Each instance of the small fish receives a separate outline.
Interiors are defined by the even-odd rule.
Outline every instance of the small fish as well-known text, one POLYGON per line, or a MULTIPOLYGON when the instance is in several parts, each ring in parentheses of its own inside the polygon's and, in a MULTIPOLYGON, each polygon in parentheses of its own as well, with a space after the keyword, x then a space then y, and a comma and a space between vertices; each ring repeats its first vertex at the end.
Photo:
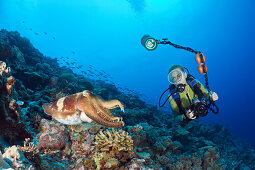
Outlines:
POLYGON ((80 66, 76 67, 79 69, 83 67, 81 64, 80 66))
POLYGON ((45 35, 47 35, 47 32, 44 32, 45 35))
POLYGON ((54 37, 53 37, 52 36, 53 40, 57 39, 54 37))
POLYGON ((24 104, 24 102, 22 101, 16 101, 16 105, 17 104, 20 106, 24 104))
POLYGON ((72 52, 73 56, 75 53, 73 50, 72 52))
POLYGON ((39 35, 39 33, 35 32, 35 35, 39 35))
POLYGON ((32 31, 32 28, 30 28, 30 31, 32 31))
POLYGON ((22 23, 25 23, 23 20, 22 23))

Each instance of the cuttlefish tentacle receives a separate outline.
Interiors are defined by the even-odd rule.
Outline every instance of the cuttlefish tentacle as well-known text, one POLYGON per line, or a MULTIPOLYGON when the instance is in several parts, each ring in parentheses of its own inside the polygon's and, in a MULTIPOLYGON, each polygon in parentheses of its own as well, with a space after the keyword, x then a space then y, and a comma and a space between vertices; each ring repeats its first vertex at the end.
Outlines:
MULTIPOLYGON (((112 122, 119 121, 122 119, 119 117, 113 117, 113 116, 109 109, 106 107, 104 106, 112 107, 112 105, 117 105, 115 104, 117 100, 115 100, 105 101, 100 98, 99 97, 94 95, 90 93, 86 98, 85 100, 88 99, 86 100, 90 101, 92 105, 96 108, 97 112, 97 114, 98 114, 103 118, 107 120, 112 122), (109 103, 107 104, 104 103, 109 103)), ((118 103, 120 103, 119 100, 118 103)), ((123 109, 124 111, 124 106, 123 109)))
POLYGON ((109 127, 117 128, 125 126, 123 121, 115 122, 104 119, 104 117, 101 117, 101 115, 97 113, 96 108, 93 106, 95 105, 89 104, 85 101, 89 99, 82 97, 77 101, 77 103, 78 109, 83 111, 88 117, 97 123, 104 126, 109 127))
MULTIPOLYGON (((111 122, 117 122, 121 120, 121 118, 117 117, 113 117, 112 114, 109 109, 104 108, 102 105, 102 99, 96 96, 89 92, 87 93, 89 93, 86 97, 82 96, 80 96, 77 102, 77 108, 82 111, 86 113, 88 115, 87 111, 85 111, 80 107, 84 105, 86 108, 86 106, 90 106, 94 108, 93 110, 95 110, 96 114, 94 112, 94 114, 99 116, 105 120, 111 122)), ((89 111, 91 110, 89 109, 88 109, 89 111)))
POLYGON ((103 101, 102 103, 103 107, 108 108, 106 109, 111 109, 119 107, 125 114, 124 107, 124 105, 118 100, 111 100, 109 101, 103 101))

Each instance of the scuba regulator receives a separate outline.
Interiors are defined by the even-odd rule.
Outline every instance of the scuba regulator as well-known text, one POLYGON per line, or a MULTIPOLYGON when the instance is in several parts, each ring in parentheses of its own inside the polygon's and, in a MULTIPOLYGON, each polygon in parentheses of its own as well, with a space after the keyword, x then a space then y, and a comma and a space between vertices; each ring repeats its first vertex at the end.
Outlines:
MULTIPOLYGON (((190 52, 195 53, 195 61, 197 62, 198 66, 198 71, 199 73, 204 75, 205 79, 205 82, 207 90, 211 93, 211 91, 209 87, 207 71, 207 67, 205 63, 205 56, 199 51, 193 50, 192 48, 188 47, 184 47, 173 43, 167 40, 169 39, 165 38, 161 39, 163 40, 158 40, 154 38, 149 35, 144 35, 141 40, 141 44, 149 51, 155 50, 157 48, 158 44, 170 45, 176 48, 185 50, 190 52)), ((189 102, 191 103, 190 108, 187 109, 193 111, 196 117, 202 116, 206 116, 208 114, 208 110, 210 110, 214 113, 217 114, 219 111, 218 107, 216 106, 215 102, 210 99, 205 99, 201 96, 203 95, 199 95, 198 94, 199 98, 195 98, 191 101, 189 102)), ((162 93, 159 100, 159 106, 162 108, 170 97, 182 92, 185 90, 185 84, 179 84, 175 86, 177 88, 173 91, 171 91, 171 86, 162 93), (164 93, 169 90, 170 90, 170 94, 163 104, 161 105, 160 103, 161 99, 164 94, 164 93)), ((187 72, 189 77, 191 77, 195 80, 195 77, 189 74, 189 70, 188 69, 184 67, 184 68, 187 72)))

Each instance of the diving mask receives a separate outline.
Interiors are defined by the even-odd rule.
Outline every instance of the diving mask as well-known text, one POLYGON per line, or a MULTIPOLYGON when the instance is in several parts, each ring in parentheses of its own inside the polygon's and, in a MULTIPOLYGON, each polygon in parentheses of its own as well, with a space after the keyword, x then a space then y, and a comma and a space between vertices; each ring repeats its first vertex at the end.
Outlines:
POLYGON ((177 84, 184 78, 184 74, 181 70, 177 69, 175 69, 171 71, 168 75, 168 81, 172 84, 177 84))

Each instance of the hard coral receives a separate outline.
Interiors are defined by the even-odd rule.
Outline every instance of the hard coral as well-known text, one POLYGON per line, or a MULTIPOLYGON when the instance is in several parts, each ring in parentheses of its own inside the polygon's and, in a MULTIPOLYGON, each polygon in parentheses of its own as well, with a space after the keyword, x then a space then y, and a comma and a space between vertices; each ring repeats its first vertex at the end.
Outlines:
POLYGON ((71 148, 74 152, 77 158, 87 157, 91 157, 92 152, 93 154, 94 147, 92 145, 92 140, 94 140, 94 136, 93 136, 89 134, 78 134, 80 135, 76 136, 76 140, 75 138, 71 138, 72 144, 71 148))
POLYGON ((13 76, 8 77, 11 71, 10 67, 7 67, 6 69, 6 63, 2 61, 0 61, 0 76, 1 76, 6 80, 2 81, 5 83, 6 92, 7 91, 10 96, 12 92, 14 88, 14 86, 15 80, 13 76))
POLYGON ((2 89, 0 93, 0 116, 4 116, 6 120, 11 121, 16 123, 19 117, 19 113, 17 112, 18 108, 18 106, 13 98, 12 93, 13 95, 14 90, 15 80, 13 76, 10 76, 10 67, 7 67, 6 69, 6 63, 1 61, 0 62, 0 89, 2 89), (13 102, 10 102, 11 101, 13 102))
POLYGON ((37 169, 43 168, 45 167, 40 165, 43 165, 41 158, 39 154, 40 154, 39 151, 35 145, 31 142, 30 138, 26 138, 24 144, 24 146, 23 147, 19 146, 18 145, 18 149, 22 151, 24 155, 37 169))
POLYGON ((7 77, 8 77, 7 80, 7 83, 11 85, 14 85, 14 77, 11 76, 9 77, 8 78, 9 75, 11 71, 10 67, 5 67, 7 66, 5 62, 1 61, 0 62, 0 76, 7 77))
POLYGON ((84 168, 89 169, 95 169, 95 165, 96 166, 94 161, 90 159, 85 159, 84 162, 84 168))
POLYGON ((97 168, 97 170, 104 169, 109 169, 116 168, 118 166, 119 162, 117 159, 105 153, 100 153, 96 152, 93 157, 94 160, 96 164, 97 168))
POLYGON ((6 169, 11 168, 9 164, 6 162, 5 161, 3 158, 1 151, 0 152, 0 169, 6 169))
POLYGON ((89 130, 89 133, 93 135, 97 134, 102 127, 102 126, 97 125, 93 125, 89 130))
POLYGON ((27 159, 31 161, 36 159, 39 155, 39 151, 35 145, 30 141, 30 138, 26 138, 24 144, 24 146, 23 147, 19 146, 18 147, 23 153, 27 159))
POLYGON ((203 169, 210 169, 208 168, 215 169, 221 169, 223 168, 219 165, 219 161, 220 157, 216 150, 216 148, 208 146, 209 147, 205 147, 200 150, 203 150, 204 151, 203 156, 203 161, 202 165, 203 169))
POLYGON ((31 162, 28 161, 25 157, 23 153, 19 150, 17 146, 11 146, 13 147, 5 148, 5 153, 3 154, 3 158, 7 158, 5 159, 9 161, 8 162, 11 166, 12 168, 17 169, 25 170, 26 169, 34 169, 34 168, 31 162))
POLYGON ((101 130, 99 133, 95 138, 95 146, 98 151, 109 152, 113 155, 117 154, 121 151, 128 151, 132 152, 133 148, 133 141, 131 137, 132 136, 129 136, 128 132, 121 130, 117 130, 113 129, 112 131, 107 130, 103 132, 101 130))

